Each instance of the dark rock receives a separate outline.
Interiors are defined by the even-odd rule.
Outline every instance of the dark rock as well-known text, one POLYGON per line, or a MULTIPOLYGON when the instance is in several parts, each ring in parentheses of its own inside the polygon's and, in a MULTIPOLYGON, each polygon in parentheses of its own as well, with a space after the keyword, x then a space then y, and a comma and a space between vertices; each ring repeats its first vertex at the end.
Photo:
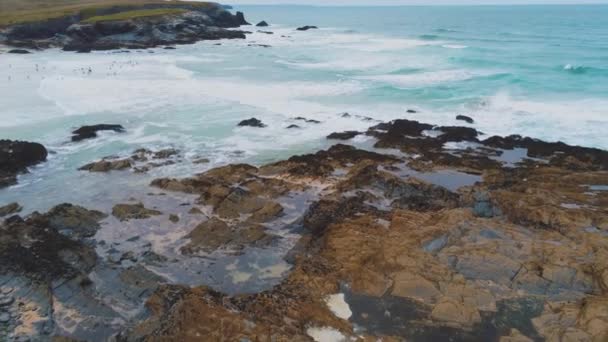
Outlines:
POLYGON ((163 48, 166 50, 175 50, 176 48, 172 46, 167 46, 163 48))
POLYGON ((20 212, 22 208, 18 203, 14 202, 13 202, 0 208, 0 217, 2 217, 20 212))
POLYGON ((356 131, 344 131, 346 132, 340 132, 332 133, 326 137, 328 138, 326 139, 344 140, 348 140, 353 138, 363 133, 356 131))
POLYGON ((295 124, 291 124, 293 125, 289 125, 288 127, 285 128, 290 129, 300 129, 301 127, 295 124))
POLYGON ((313 26, 305 25, 307 26, 298 27, 297 30, 300 31, 306 31, 312 29, 318 29, 318 27, 317 26, 313 26))
POLYGON ((154 153, 153 156, 154 159, 166 159, 176 155, 181 151, 171 148, 168 149, 161 150, 159 151, 154 153))
POLYGON ((412 114, 417 113, 419 113, 417 111, 412 109, 408 109, 407 112, 408 113, 412 114))
POLYGON ((48 220, 48 226, 58 231, 58 232, 71 238, 77 240, 84 238, 89 238, 95 235, 100 226, 98 222, 107 217, 107 215, 98 211, 85 209, 86 208, 65 203, 52 208, 44 217, 48 220))
POLYGON ((129 21, 103 21, 97 22, 94 26, 96 31, 100 35, 104 36, 108 36, 128 33, 134 31, 137 27, 133 22, 129 21))
POLYGON ((16 176, 21 173, 27 172, 27 168, 42 162, 46 160, 48 153, 46 149, 43 145, 36 143, 6 140, 0 140, 0 188, 15 184, 18 182, 16 176))
POLYGON ((317 120, 312 119, 308 119, 304 117, 297 117, 293 120, 303 121, 307 123, 319 124, 322 122, 317 120))
POLYGON ((474 129, 469 127, 453 126, 443 126, 435 129, 444 133, 437 138, 445 142, 451 141, 452 142, 456 142, 467 141, 476 142, 479 132, 474 129))
POLYGON ((464 121, 470 124, 473 124, 474 122, 474 121, 471 117, 463 115, 457 115, 456 118, 456 120, 459 120, 464 121))
POLYGON ((97 124, 99 125, 83 126, 72 132, 73 135, 71 139, 74 142, 80 141, 97 137, 97 131, 112 131, 120 133, 125 131, 124 127, 120 125, 116 124, 97 124))
POLYGON ((28 276, 33 279, 50 281, 56 279, 75 277, 79 274, 87 274, 96 263, 97 257, 94 248, 69 238, 60 233, 51 225, 48 216, 35 213, 26 220, 20 219, 8 220, 0 225, 0 273, 5 274, 12 272, 28 276))
POLYGON ((270 34, 271 35, 275 33, 271 31, 267 31, 259 30, 257 32, 266 34, 270 34))
POLYGON ((512 135, 507 137, 494 136, 480 142, 486 146, 511 150, 515 148, 523 148, 527 149, 527 156, 535 158, 546 158, 551 157, 552 164, 567 166, 570 168, 577 168, 581 166, 571 162, 578 159, 579 164, 586 164, 594 169, 608 170, 608 151, 595 148, 591 148, 569 145, 562 142, 547 142, 527 137, 523 137, 519 135, 512 135))
POLYGON ((266 127, 266 125, 262 123, 259 119, 253 118, 245 120, 244 120, 239 123, 238 126, 246 126, 262 128, 266 127))
POLYGON ((343 118, 348 118, 353 117, 348 113, 344 113, 340 116, 343 118))
POLYGON ((31 52, 27 50, 23 49, 11 49, 13 50, 9 50, 8 53, 15 54, 30 54, 31 52))
POLYGON ((266 21, 262 21, 257 24, 255 25, 258 27, 268 27, 269 25, 266 21))
POLYGON ((251 24, 246 21, 243 13, 239 11, 237 11, 235 16, 236 18, 236 22, 237 22, 239 26, 244 25, 249 25, 251 24))

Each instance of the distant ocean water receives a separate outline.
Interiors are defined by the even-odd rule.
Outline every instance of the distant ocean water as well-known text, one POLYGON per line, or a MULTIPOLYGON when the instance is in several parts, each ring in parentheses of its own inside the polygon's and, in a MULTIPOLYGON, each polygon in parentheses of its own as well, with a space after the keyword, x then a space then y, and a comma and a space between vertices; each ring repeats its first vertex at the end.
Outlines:
POLYGON ((366 128, 372 124, 355 115, 384 120, 407 118, 438 124, 464 124, 454 120, 458 113, 475 118, 475 127, 487 134, 518 134, 608 149, 608 6, 335 7, 277 6, 243 6, 234 9, 244 11, 249 22, 268 21, 274 34, 261 33, 255 26, 242 28, 253 32, 246 41, 204 42, 171 50, 156 49, 141 52, 77 54, 51 50, 23 56, 0 54, 0 137, 42 142, 53 152, 48 161, 20 178, 20 185, 0 191, 0 203, 19 201, 29 210, 42 210, 67 200, 107 211, 109 204, 128 199, 136 191, 149 191, 144 187, 153 178, 163 176, 184 177, 211 167, 237 161, 258 164, 329 146, 324 137, 331 132, 366 128), (186 162, 155 170, 146 176, 123 173, 100 175, 75 171, 81 165, 108 155, 125 155, 139 147, 164 148, 171 146, 184 151, 186 162), (68 143, 70 131, 82 124, 117 123, 128 128, 125 134, 104 134, 98 139, 76 144, 68 143), (266 129, 235 128, 238 121, 255 116, 269 125, 266 129), (318 120, 323 124, 301 124, 301 130, 285 130, 297 115, 318 120), (320 29, 297 33, 296 26, 317 25, 320 29), (212 161, 202 166, 187 162, 200 156, 212 161), (348 119, 340 115, 344 111, 353 114, 348 119), (419 113, 407 113, 407 109, 414 109, 419 113), (272 45, 268 49, 255 44, 272 45))

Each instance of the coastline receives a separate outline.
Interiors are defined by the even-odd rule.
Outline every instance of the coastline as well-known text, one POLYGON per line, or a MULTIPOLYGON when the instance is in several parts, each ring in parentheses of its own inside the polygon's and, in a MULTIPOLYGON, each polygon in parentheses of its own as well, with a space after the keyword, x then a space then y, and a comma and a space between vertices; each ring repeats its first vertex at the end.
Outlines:
MULTIPOLYGON (((73 51, 84 53, 96 50, 142 49, 180 44, 191 44, 202 40, 245 39, 245 32, 233 29, 243 25, 249 25, 242 12, 231 13, 228 9, 217 3, 205 2, 159 1, 143 1, 139 3, 118 3, 85 4, 78 8, 64 10, 64 12, 37 14, 36 9, 32 9, 30 16, 35 19, 28 19, 28 12, 16 11, 15 18, 26 18, 14 23, 10 21, 0 26, 0 43, 14 48, 11 53, 27 53, 31 50, 37 50, 49 48, 61 48, 65 51, 73 51), (46 14, 49 18, 36 19, 46 14)), ((7 11, 6 16, 10 16, 11 12, 7 11)))
MULTIPOLYGON (((374 138, 374 147, 364 151, 347 144, 355 133, 332 135, 345 141, 321 151, 258 167, 242 164, 227 165, 184 179, 154 179, 148 195, 115 204, 111 212, 90 211, 76 205, 61 205, 44 214, 8 217, 2 225, 3 290, 11 308, 14 299, 32 303, 14 310, 22 322, 11 336, 17 336, 26 323, 37 337, 54 331, 80 338, 94 339, 118 333, 121 339, 171 338, 308 340, 326 334, 343 338, 422 339, 451 337, 460 340, 520 338, 536 339, 562 332, 564 326, 582 336, 601 338, 606 331, 590 329, 589 322, 603 320, 605 253, 608 241, 607 200, 608 152, 515 136, 478 139, 479 132, 469 127, 437 127, 407 119, 373 125, 364 134, 374 138), (213 287, 183 286, 198 268, 199 277, 226 277, 213 287), (50 268, 31 267, 40 247, 46 251, 40 260, 50 268), (23 233, 40 241, 24 251, 23 233), (102 331, 93 327, 111 318, 115 322, 102 331), (240 284, 229 295, 227 283, 240 284), (71 330, 69 321, 78 321, 78 330, 71 330), (100 317, 90 307, 108 312, 100 317), (52 283, 50 294, 39 291, 52 283), (574 321, 567 320, 570 314, 584 318, 574 321), (129 307, 129 316, 117 309, 129 307), (123 305, 110 304, 122 297, 123 305), (34 316, 28 307, 38 308, 34 316), (68 252, 71 262, 62 258, 68 252)), ((138 151, 128 160, 108 159, 84 168, 82 172, 109 172, 173 162, 178 150, 138 151)))
MULTIPOLYGON (((445 20, 406 34, 389 26, 360 25, 358 14, 416 25, 417 12, 359 12, 348 20, 330 11, 311 12, 312 17, 280 9, 270 14, 260 11, 246 17, 262 20, 257 26, 220 28, 245 20, 244 15, 219 15, 232 24, 208 23, 205 12, 137 13, 138 19, 111 21, 109 30, 154 30, 168 24, 170 35, 190 15, 193 35, 160 41, 146 33, 143 45, 129 45, 111 33, 109 41, 98 34, 109 27, 92 23, 96 38, 83 46, 60 37, 50 49, 26 56, 1 54, 2 93, 0 158, 0 340, 175 341, 500 341, 603 341, 608 339, 608 146, 602 131, 602 67, 594 64, 594 45, 581 39, 587 59, 576 61, 566 53, 545 57, 555 39, 535 33, 545 43, 539 72, 526 80, 532 55, 527 54, 522 68, 478 70, 479 50, 489 63, 503 66, 527 44, 507 43, 491 34, 487 45, 480 43, 481 25, 467 41, 459 19, 450 25, 445 20), (510 98, 505 89, 518 89, 523 92, 542 88, 560 101, 536 95, 510 98), (60 51, 66 43, 89 55, 60 51), (246 39, 214 41, 237 33, 246 39), (489 52, 506 54, 503 60, 489 52), (443 58, 454 64, 438 65, 443 58)), ((71 31, 82 33, 85 18, 80 18, 71 31)), ((498 36, 514 42, 512 31, 498 36)))

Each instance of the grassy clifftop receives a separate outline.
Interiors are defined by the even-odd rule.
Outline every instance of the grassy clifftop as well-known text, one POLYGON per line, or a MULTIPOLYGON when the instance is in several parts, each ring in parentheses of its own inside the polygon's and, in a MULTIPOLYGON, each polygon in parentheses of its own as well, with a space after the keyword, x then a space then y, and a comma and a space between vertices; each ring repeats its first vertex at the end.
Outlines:
MULTIPOLYGON (((205 2, 169 1, 156 0, 0 0, 0 26, 5 26, 23 23, 42 21, 59 18, 72 15, 79 15, 82 20, 89 20, 95 17, 108 16, 111 15, 99 15, 106 9, 114 7, 124 7, 124 12, 141 12, 139 13, 131 13, 133 16, 142 15, 146 16, 146 11, 152 11, 146 8, 152 5, 167 6, 175 5, 177 7, 182 6, 207 8, 216 5, 215 3, 205 2)), ((176 14, 174 13, 161 13, 163 10, 158 10, 154 15, 176 14)), ((148 17, 153 12, 148 12, 148 17)), ((129 18, 127 16, 119 19, 129 18)))
POLYGON ((183 9, 171 8, 166 9, 161 9, 139 10, 128 11, 107 15, 90 17, 82 22, 87 23, 93 23, 107 21, 113 21, 152 17, 170 15, 174 15, 181 14, 187 11, 183 9))

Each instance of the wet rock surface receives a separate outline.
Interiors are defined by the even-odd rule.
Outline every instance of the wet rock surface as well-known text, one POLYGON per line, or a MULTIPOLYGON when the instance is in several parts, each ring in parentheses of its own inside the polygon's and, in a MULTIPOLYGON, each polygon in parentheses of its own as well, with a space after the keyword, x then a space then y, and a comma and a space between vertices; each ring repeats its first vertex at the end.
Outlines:
POLYGON ((48 153, 46 149, 43 145, 36 143, 19 141, 5 140, 0 140, 0 188, 9 186, 17 183, 17 175, 27 172, 29 167, 46 161, 48 153))
MULTIPOLYGON (((231 164, 182 179, 162 178, 152 181, 151 187, 165 194, 115 206, 111 217, 76 206, 62 205, 42 214, 7 219, 0 228, 3 271, 29 290, 28 299, 42 298, 36 325, 52 327, 50 335, 89 338, 94 331, 104 336, 118 332, 118 340, 309 341, 324 336, 360 341, 605 341, 608 337, 608 190, 608 174, 605 151, 513 136, 482 139, 483 134, 469 127, 436 126, 406 120, 379 124, 362 133, 370 138, 375 147, 339 144, 318 152, 265 165, 231 164), (71 331, 66 308, 88 313, 84 327, 71 331), (135 315, 118 315, 115 306, 103 306, 110 300, 125 302, 135 315), (43 284, 57 278, 68 279, 59 290, 43 284), (48 304, 48 290, 54 295, 66 307, 48 304), (19 255, 21 262, 5 264, 19 255), (100 329, 111 317, 115 323, 100 329)), ((174 157, 173 150, 142 154, 147 159, 174 157)), ((17 330, 17 313, 0 316, 17 330)), ((2 295, 0 303, 18 302, 20 297, 2 295)))
MULTIPOLYGON (((103 172, 131 170, 136 173, 145 173, 156 168, 172 165, 183 160, 179 151, 173 148, 161 149, 163 150, 154 151, 146 149, 139 149, 134 151, 129 157, 123 158, 115 156, 107 156, 98 161, 92 162, 82 166, 79 170, 84 171, 105 173, 103 172)), ((204 163, 206 159, 199 159, 192 161, 195 163, 204 163)))

